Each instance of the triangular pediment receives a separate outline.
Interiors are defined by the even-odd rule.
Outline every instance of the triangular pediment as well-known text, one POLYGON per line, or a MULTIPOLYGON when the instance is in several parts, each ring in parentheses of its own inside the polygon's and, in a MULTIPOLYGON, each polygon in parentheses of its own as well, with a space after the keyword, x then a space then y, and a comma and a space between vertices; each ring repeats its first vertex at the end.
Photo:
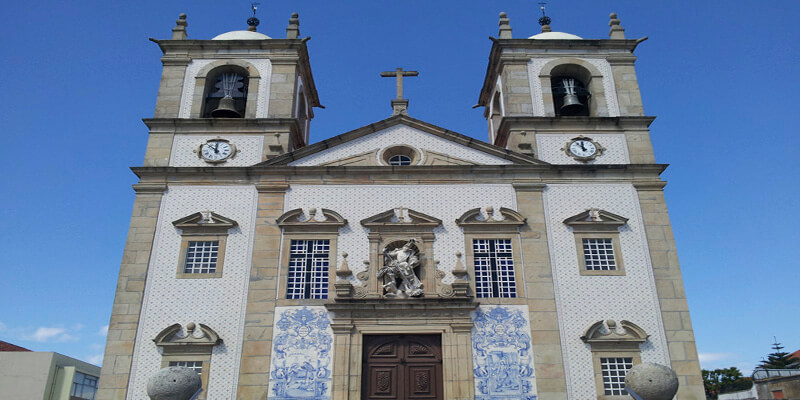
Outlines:
POLYGON ((575 231, 584 230, 615 230, 619 227, 626 224, 629 219, 600 209, 592 208, 568 218, 563 221, 565 225, 571 226, 575 231))
POLYGON ((180 229, 185 233, 218 231, 225 232, 229 229, 236 227, 238 223, 231 219, 215 213, 211 211, 201 211, 174 221, 173 224, 176 228, 180 229))
POLYGON ((387 150, 395 146, 404 146, 412 149, 418 154, 411 166, 454 165, 472 165, 547 164, 528 155, 514 152, 425 122, 405 115, 398 115, 302 148, 263 162, 258 166, 286 165, 299 167, 314 166, 389 166, 383 156, 387 150))
POLYGON ((398 207, 367 218, 361 221, 361 225, 367 227, 400 226, 420 226, 435 227, 441 225, 441 220, 423 213, 402 207, 398 207))

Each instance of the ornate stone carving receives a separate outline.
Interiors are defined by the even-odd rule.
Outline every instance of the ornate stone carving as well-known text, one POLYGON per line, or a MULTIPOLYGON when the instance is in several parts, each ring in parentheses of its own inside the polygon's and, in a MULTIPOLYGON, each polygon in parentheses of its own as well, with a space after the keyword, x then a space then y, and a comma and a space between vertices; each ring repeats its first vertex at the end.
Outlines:
POLYGON ((222 343, 222 340, 215 331, 206 325, 191 322, 186 325, 186 333, 184 333, 180 324, 174 324, 161 331, 153 340, 157 346, 162 347, 164 354, 210 354, 213 346, 222 343))
POLYGON ((347 220, 337 213, 331 210, 322 208, 318 209, 313 207, 308 209, 308 214, 301 208, 294 209, 286 212, 276 220, 277 224, 284 229, 288 228, 295 231, 312 231, 316 232, 323 231, 338 231, 339 228, 347 224, 347 220))
POLYGON ((642 328, 631 322, 624 320, 620 321, 619 325, 613 320, 601 321, 595 323, 581 336, 581 340, 594 346, 600 344, 610 344, 619 345, 623 343, 628 343, 635 344, 636 348, 641 343, 645 342, 649 336, 642 328))
POLYGON ((451 284, 453 291, 453 296, 468 297, 469 295, 469 289, 468 272, 461 260, 462 254, 461 252, 456 252, 456 256, 457 260, 456 265, 452 272, 455 278, 454 282, 451 284))
POLYGON ((496 209, 490 205, 482 209, 478 208, 472 209, 466 212, 456 220, 457 224, 465 228, 496 226, 509 226, 514 227, 524 225, 526 220, 522 215, 515 211, 504 207, 496 209))
POLYGON ((613 232, 617 231, 620 226, 627 224, 629 219, 597 208, 590 208, 583 212, 574 216, 568 218, 563 221, 566 225, 572 227, 574 232, 588 232, 609 231, 613 232))
POLYGON ((401 292, 410 297, 417 297, 423 294, 423 285, 414 270, 416 268, 420 266, 419 255, 419 251, 416 246, 416 239, 411 239, 401 247, 392 249, 385 249, 384 253, 385 259, 384 265, 378 272, 377 279, 383 279, 383 288, 386 296, 392 297, 397 296, 401 292))

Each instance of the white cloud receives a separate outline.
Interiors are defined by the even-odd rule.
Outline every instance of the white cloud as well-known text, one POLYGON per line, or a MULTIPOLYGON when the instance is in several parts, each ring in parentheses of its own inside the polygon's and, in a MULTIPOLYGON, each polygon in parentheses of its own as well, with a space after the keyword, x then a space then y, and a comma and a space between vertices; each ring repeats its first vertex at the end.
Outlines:
POLYGON ((733 358, 734 354, 728 353, 702 353, 702 352, 698 354, 700 363, 712 363, 718 361, 727 360, 725 359, 733 358))
POLYGON ((87 357, 86 361, 91 364, 97 365, 98 366, 102 366, 103 354, 104 353, 100 353, 100 354, 91 355, 87 357))
POLYGON ((4 330, 5 329, 5 325, 1 322, 0 323, 0 331, 4 330))
POLYGON ((47 327, 40 327, 32 334, 25 335, 24 339, 40 342, 61 342, 75 340, 77 338, 69 334, 64 328, 47 327))
POLYGON ((109 325, 105 325, 101 327, 100 328, 97 333, 99 335, 104 337, 107 336, 109 325))

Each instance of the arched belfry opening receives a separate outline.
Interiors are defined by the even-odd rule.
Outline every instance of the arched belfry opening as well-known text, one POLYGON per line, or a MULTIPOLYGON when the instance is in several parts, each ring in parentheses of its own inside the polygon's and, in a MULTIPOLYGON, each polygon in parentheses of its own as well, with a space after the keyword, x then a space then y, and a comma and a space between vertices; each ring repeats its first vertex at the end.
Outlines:
POLYGON ((490 120, 491 126, 490 125, 492 139, 496 136, 497 132, 499 129, 503 114, 502 106, 501 101, 502 94, 499 90, 495 92, 492 101, 490 120))
POLYGON ((555 67, 551 73, 551 88, 553 96, 554 106, 554 111, 556 116, 590 116, 590 108, 591 94, 588 88, 592 77, 590 72, 584 68, 580 66, 572 64, 566 64, 555 67))
POLYGON ((211 72, 208 77, 204 93, 204 106, 202 116, 205 118, 243 118, 245 115, 247 99, 247 92, 249 77, 248 71, 241 67, 232 65, 228 65, 216 69, 211 72))

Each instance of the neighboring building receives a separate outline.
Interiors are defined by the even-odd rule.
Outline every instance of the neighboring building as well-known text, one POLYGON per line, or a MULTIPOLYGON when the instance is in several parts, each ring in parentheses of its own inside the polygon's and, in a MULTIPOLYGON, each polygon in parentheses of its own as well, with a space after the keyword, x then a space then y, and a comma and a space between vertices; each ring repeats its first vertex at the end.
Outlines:
POLYGON ((24 348, 0 341, 0 400, 95 400, 98 379, 100 375, 100 367, 69 357, 53 352, 34 352, 24 348))
POLYGON ((513 39, 507 17, 501 13, 499 40, 494 38, 479 100, 488 121, 488 144, 409 116, 401 78, 415 72, 398 70, 381 74, 398 78, 398 94, 391 117, 317 143, 308 143, 313 107, 321 107, 296 14, 291 17, 286 39, 272 39, 252 29, 225 33, 210 40, 187 40, 185 14, 178 20, 171 40, 154 40, 163 52, 163 72, 154 118, 145 119, 150 135, 143 166, 132 169, 140 178, 110 324, 98 399, 146 399, 146 381, 162 367, 181 364, 198 370, 208 399, 607 399, 622 398, 624 373, 639 361, 670 365, 680 377, 679 400, 704 399, 703 384, 660 176, 667 165, 656 163, 648 131, 654 117, 644 115, 634 65, 634 50, 643 40, 627 40, 616 16, 612 14, 610 39, 588 40, 551 30, 544 20, 543 33, 524 39, 513 39))
POLYGON ((800 369, 756 369, 753 374, 753 386, 750 390, 720 394, 717 400, 758 400, 787 399, 796 400, 800 399, 800 369))

